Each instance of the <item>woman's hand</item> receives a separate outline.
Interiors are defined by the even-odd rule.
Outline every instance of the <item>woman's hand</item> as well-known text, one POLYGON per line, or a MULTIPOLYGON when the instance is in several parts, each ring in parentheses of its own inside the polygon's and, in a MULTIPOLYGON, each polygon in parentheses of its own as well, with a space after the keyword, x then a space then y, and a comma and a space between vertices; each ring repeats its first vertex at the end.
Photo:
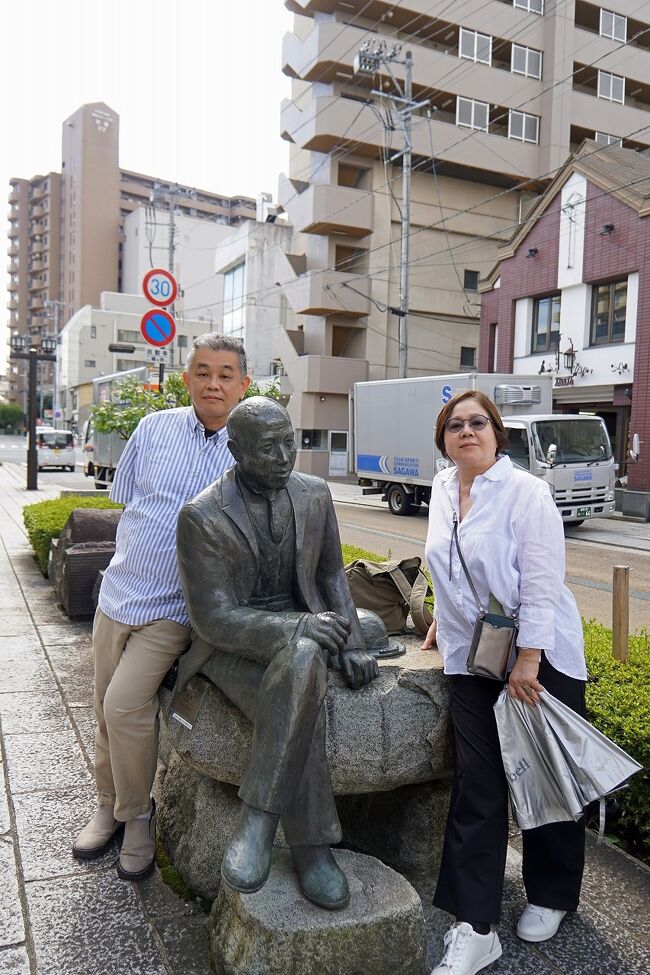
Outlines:
POLYGON ((436 646, 437 621, 434 619, 431 624, 425 637, 420 649, 423 650, 433 650, 436 646))
POLYGON ((508 684, 508 691, 511 697, 523 701, 531 707, 540 702, 539 693, 544 689, 537 679, 541 657, 541 650, 526 648, 519 650, 516 662, 510 674, 508 684))

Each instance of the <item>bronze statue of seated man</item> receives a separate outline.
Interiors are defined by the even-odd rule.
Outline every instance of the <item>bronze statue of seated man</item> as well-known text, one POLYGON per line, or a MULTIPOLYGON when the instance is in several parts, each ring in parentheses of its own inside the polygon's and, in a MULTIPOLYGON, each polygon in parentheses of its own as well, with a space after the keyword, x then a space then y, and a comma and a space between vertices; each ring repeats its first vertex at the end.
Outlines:
POLYGON ((238 823, 226 849, 222 865, 222 878, 234 889, 247 894, 262 888, 270 871, 273 841, 280 817, 303 893, 321 908, 342 908, 349 902, 349 887, 329 848, 340 840, 341 834, 325 751, 325 700, 328 667, 341 669, 351 689, 361 688, 379 675, 376 660, 368 654, 344 573, 338 527, 331 497, 324 480, 292 471, 296 454, 293 428, 285 408, 267 397, 252 397, 237 405, 228 419, 229 448, 237 464, 181 510, 177 534, 180 575, 195 635, 191 649, 181 658, 176 693, 180 692, 197 671, 208 677, 254 724, 250 761, 239 792, 242 804, 238 823))

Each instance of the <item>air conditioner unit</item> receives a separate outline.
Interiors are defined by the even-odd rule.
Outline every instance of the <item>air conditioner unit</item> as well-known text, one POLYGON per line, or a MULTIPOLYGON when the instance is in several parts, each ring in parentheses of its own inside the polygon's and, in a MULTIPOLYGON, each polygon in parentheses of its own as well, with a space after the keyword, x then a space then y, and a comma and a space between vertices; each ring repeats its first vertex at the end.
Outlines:
POLYGON ((542 398, 541 387, 537 385, 515 385, 503 384, 495 387, 494 396, 495 403, 500 406, 513 405, 537 405, 541 403, 542 398))

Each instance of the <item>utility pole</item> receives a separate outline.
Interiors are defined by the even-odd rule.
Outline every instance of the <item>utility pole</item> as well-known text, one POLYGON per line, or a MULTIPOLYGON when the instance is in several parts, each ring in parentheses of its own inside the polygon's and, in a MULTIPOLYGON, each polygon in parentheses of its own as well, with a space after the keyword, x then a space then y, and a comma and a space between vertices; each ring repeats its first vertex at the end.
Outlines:
MULTIPOLYGON (((65 302, 57 299, 45 299, 45 306, 48 310, 48 317, 54 320, 54 337, 57 344, 60 330, 60 317, 61 309, 65 307, 65 302)), ((57 401, 58 397, 57 382, 57 362, 53 367, 52 409, 53 426, 56 426, 57 413, 58 405, 57 401)))
MULTIPOLYGON (((175 277, 174 267, 175 255, 175 221, 177 209, 177 198, 182 197, 190 199, 196 199, 197 194, 195 190, 187 188, 175 183, 164 185, 156 182, 150 193, 150 202, 155 208, 157 201, 168 202, 169 215, 168 250, 168 269, 171 275, 175 277)), ((159 386, 161 390, 164 380, 165 368, 164 361, 159 362, 159 386)), ((167 309, 170 315, 175 319, 175 305, 173 302, 167 309)), ((170 346, 170 355, 174 354, 170 346)))
MULTIPOLYGON (((429 104, 429 100, 414 102, 412 95, 412 71, 413 61, 411 51, 406 51, 404 58, 400 58, 401 46, 396 45, 389 49, 384 41, 375 42, 366 41, 354 59, 354 74, 375 77, 383 67, 390 76, 398 93, 398 95, 388 95, 380 90, 372 90, 370 94, 388 99, 396 104, 398 124, 403 136, 403 148, 388 160, 393 162, 402 157, 402 195, 400 256, 399 309, 394 312, 398 317, 399 377, 404 379, 407 375, 408 351, 409 269, 410 215, 410 192, 412 161, 412 144, 411 140, 412 116, 414 111, 429 104), (404 82, 402 87, 391 71, 390 64, 398 64, 404 66, 404 82)), ((382 118, 382 122, 387 129, 386 121, 382 118)))

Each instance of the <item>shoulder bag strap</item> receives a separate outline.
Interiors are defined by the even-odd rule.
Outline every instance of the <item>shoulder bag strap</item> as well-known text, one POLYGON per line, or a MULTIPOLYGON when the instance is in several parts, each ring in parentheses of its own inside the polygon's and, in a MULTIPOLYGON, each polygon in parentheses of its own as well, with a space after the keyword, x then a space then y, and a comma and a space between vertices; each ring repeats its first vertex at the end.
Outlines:
POLYGON ((456 546, 461 564, 462 567, 469 584, 474 597, 479 607, 481 613, 485 612, 475 587, 468 570, 460 548, 458 537, 458 520, 454 511, 453 532, 452 542, 455 541, 456 546))

